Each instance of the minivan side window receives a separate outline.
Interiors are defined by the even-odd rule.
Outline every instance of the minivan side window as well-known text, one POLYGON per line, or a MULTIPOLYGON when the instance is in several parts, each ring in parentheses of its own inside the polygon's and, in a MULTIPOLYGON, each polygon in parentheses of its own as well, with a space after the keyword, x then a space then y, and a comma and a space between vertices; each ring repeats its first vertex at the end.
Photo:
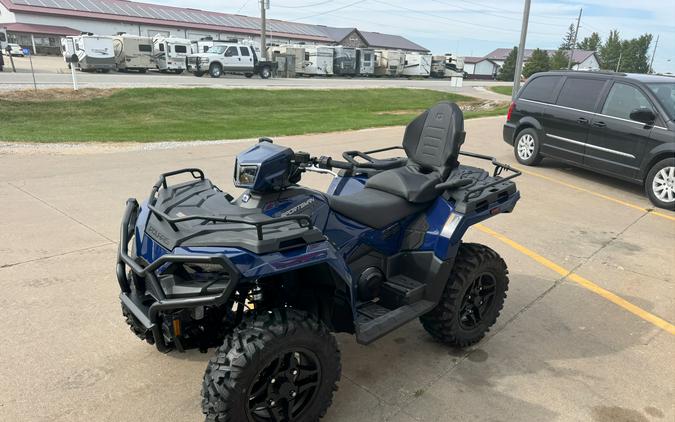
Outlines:
POLYGON ((562 106, 587 111, 593 111, 597 100, 606 82, 602 79, 578 78, 567 78, 558 97, 556 104, 562 106))
POLYGON ((622 83, 615 83, 612 87, 606 100, 602 110, 602 114, 623 119, 630 120, 630 112, 639 108, 647 108, 652 109, 651 104, 643 93, 633 86, 622 83))
POLYGON ((242 57, 243 56, 250 56, 250 53, 248 47, 239 47, 239 49, 242 57))
POLYGON ((549 103, 553 102, 552 97, 553 92, 561 78, 560 76, 540 76, 527 83, 519 97, 524 99, 549 103))

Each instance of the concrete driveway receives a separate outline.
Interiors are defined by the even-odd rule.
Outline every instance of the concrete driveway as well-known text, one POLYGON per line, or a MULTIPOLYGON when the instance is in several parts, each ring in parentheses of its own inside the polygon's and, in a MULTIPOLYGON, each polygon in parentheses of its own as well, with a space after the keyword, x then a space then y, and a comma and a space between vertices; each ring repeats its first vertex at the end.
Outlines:
MULTIPOLYGON (((416 321, 367 347, 357 345, 351 336, 338 335, 343 361, 343 378, 325 421, 597 421, 674 421, 675 375, 675 269, 675 212, 653 210, 638 187, 548 161, 517 180, 523 198, 512 215, 501 215, 470 231, 465 240, 485 243, 498 251, 509 265, 511 283, 505 309, 489 336, 470 350, 451 349, 434 342, 416 321)), ((3 338, 0 344, 0 421, 201 421, 199 392, 203 371, 209 355, 196 352, 163 355, 131 334, 121 318, 114 268, 119 219, 127 196, 145 197, 159 173, 180 167, 199 166, 224 190, 233 191, 230 179, 234 155, 253 141, 148 150, 138 146, 55 149, 31 148, 10 154, 0 144, 0 288, 0 307, 4 312, 3 338)), ((289 137, 277 142, 318 155, 338 155, 342 151, 400 144, 403 128, 385 128, 346 133, 289 137)), ((510 148, 500 140, 502 117, 467 121, 465 150, 491 154, 508 163, 514 162, 510 148)), ((303 182, 318 189, 328 186, 330 176, 309 174, 303 182)))

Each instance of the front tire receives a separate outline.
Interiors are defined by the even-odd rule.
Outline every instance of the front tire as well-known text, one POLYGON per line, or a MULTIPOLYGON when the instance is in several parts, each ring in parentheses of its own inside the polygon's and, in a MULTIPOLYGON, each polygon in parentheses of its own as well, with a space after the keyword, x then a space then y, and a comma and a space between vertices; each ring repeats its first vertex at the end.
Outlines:
POLYGON ((222 74, 222 66, 217 63, 213 63, 209 68, 209 75, 213 78, 219 78, 222 74))
POLYGON ((323 417, 331 403, 341 374, 340 354, 336 341, 324 324, 308 313, 288 308, 284 308, 258 314, 245 320, 226 337, 224 343, 209 362, 204 376, 202 392, 202 408, 208 422, 238 421, 261 421, 276 420, 312 422, 323 417))
POLYGON ((540 148, 539 136, 536 130, 532 128, 526 128, 518 133, 514 143, 514 151, 515 157, 519 163, 530 166, 536 165, 540 163, 542 158, 539 152, 540 148))
POLYGON ((419 318, 426 331, 439 341, 454 347, 466 347, 474 344, 481 340, 496 321, 503 306, 509 281, 507 267, 504 261, 495 251, 484 245, 467 243, 461 245, 450 276, 438 305, 428 313, 419 318))
POLYGON ((652 203, 658 207, 671 210, 675 210, 675 158, 667 158, 656 163, 650 170, 645 181, 645 189, 648 196, 652 203))

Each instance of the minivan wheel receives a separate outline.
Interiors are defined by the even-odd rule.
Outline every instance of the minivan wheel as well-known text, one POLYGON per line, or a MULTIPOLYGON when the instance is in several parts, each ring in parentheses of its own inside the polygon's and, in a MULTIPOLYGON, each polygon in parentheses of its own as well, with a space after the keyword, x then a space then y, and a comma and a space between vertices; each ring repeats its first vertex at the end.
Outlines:
POLYGON ((540 146, 537 132, 532 128, 526 128, 518 133, 514 145, 514 153, 516 158, 519 163, 530 166, 536 165, 541 161, 541 157, 539 151, 540 146))
POLYGON ((658 207, 673 210, 675 210, 675 158, 667 158, 656 163, 650 170, 645 181, 645 188, 648 196, 652 203, 658 207))

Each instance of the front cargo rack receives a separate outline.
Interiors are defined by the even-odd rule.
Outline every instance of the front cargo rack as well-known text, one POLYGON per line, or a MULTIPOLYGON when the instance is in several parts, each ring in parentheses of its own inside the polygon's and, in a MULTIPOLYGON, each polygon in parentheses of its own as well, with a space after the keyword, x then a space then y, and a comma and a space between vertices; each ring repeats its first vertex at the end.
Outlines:
MULTIPOLYGON (((186 168, 162 174, 153 187, 148 200, 148 208, 158 219, 166 221, 176 233, 179 230, 176 223, 195 220, 202 220, 204 225, 210 223, 236 223, 250 225, 255 227, 258 240, 263 240, 263 227, 267 225, 291 221, 296 221, 300 228, 312 229, 313 225, 311 218, 305 214, 277 217, 270 217, 263 214, 241 218, 235 217, 224 217, 205 215, 191 215, 180 217, 173 217, 159 210, 155 207, 158 192, 160 187, 167 188, 166 178, 175 175, 189 173, 196 179, 205 180, 204 172, 200 169, 196 168, 186 168)), ((233 199, 230 195, 226 195, 230 201, 233 199)))

